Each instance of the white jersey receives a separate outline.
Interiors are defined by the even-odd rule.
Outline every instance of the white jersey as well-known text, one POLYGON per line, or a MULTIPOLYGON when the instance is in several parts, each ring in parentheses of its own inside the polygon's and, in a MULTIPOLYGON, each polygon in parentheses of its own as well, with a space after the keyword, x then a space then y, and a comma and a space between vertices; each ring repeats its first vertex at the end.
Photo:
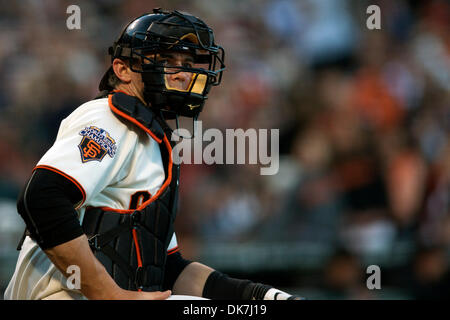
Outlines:
MULTIPOLYGON (((88 101, 79 107, 61 123, 56 140, 52 146, 37 164, 37 168, 45 168, 63 175, 77 185, 83 195, 83 199, 76 207, 81 224, 86 207, 99 207, 120 210, 134 209, 150 197, 156 194, 165 181, 165 173, 158 143, 149 135, 141 130, 130 130, 132 125, 121 120, 114 115, 109 106, 107 98, 88 101)), ((14 274, 5 292, 5 299, 43 299, 60 295, 80 299, 84 298, 79 291, 67 289, 66 279, 52 263, 34 240, 26 237, 20 253, 14 274)), ((168 248, 168 254, 177 251, 178 246, 174 233, 168 248)))

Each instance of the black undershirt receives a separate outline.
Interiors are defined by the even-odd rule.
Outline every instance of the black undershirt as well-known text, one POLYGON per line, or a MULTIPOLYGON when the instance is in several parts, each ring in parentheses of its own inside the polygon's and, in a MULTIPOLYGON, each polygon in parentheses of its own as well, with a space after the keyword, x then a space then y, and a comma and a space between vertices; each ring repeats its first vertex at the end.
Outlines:
POLYGON ((83 234, 83 231, 79 221, 77 213, 73 207, 83 199, 82 194, 78 187, 71 181, 63 176, 50 170, 38 168, 34 171, 32 176, 19 197, 17 204, 18 211, 24 220, 31 236, 39 245, 43 249, 48 249, 76 238, 83 234))

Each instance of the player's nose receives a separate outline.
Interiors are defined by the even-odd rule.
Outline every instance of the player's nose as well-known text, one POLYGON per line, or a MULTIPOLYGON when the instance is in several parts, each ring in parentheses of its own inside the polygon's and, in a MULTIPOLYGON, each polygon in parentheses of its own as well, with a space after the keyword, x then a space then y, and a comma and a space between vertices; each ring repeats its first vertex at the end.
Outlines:
POLYGON ((191 78, 191 73, 181 71, 176 73, 169 75, 169 82, 172 87, 175 87, 179 89, 187 90, 187 88, 190 82, 191 78))
POLYGON ((186 82, 190 77, 188 72, 179 71, 181 72, 174 73, 172 76, 172 80, 177 81, 186 82))

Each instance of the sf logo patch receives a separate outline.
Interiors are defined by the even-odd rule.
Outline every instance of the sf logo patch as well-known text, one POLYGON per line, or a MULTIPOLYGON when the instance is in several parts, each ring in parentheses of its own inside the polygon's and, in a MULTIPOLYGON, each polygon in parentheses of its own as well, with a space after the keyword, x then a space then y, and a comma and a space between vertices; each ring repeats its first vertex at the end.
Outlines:
POLYGON ((81 155, 81 159, 83 163, 94 160, 101 161, 107 153, 112 159, 116 153, 117 147, 115 141, 109 134, 108 132, 103 129, 94 126, 90 126, 82 130, 79 134, 83 137, 78 147, 80 151, 81 155))
POLYGON ((90 138, 84 137, 81 142, 79 146, 81 153, 82 161, 84 162, 92 160, 96 160, 101 161, 106 153, 106 150, 102 149, 99 144, 90 138))

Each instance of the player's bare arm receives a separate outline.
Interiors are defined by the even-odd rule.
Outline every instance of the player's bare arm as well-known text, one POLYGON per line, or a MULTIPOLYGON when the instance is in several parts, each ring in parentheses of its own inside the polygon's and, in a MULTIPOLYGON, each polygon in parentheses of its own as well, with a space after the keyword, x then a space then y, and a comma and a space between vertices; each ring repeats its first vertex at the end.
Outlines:
POLYGON ((209 276, 209 275, 215 270, 207 266, 198 262, 193 262, 185 267, 184 269, 178 277, 173 287, 173 294, 183 295, 203 296, 204 286, 209 276))
POLYGON ((154 300, 167 299, 171 294, 170 290, 163 292, 140 292, 125 290, 119 287, 108 273, 104 267, 93 254, 89 245, 86 235, 82 235, 77 238, 49 249, 45 250, 45 252, 49 258, 62 273, 64 274, 67 269, 70 265, 76 265, 83 271, 80 273, 81 279, 80 290, 86 298, 96 300, 154 300))

